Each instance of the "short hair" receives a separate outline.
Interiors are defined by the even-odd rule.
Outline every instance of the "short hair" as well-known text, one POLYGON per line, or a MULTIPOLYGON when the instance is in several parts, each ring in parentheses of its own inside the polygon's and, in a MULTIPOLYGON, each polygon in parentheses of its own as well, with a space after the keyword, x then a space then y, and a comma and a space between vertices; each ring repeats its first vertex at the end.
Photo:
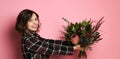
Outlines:
MULTIPOLYGON (((33 13, 36 14, 36 15, 38 19, 39 22, 39 16, 36 12, 29 9, 25 9, 21 11, 18 15, 16 21, 16 23, 15 27, 16 31, 22 35, 24 35, 26 33, 27 27, 27 23, 32 16, 33 13)), ((38 29, 39 31, 39 27, 38 25, 38 29)))

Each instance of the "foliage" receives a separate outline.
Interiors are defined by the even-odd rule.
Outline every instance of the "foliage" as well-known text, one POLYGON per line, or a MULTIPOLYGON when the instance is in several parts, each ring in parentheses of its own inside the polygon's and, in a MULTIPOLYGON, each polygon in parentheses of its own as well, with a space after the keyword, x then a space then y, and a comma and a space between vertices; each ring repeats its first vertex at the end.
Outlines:
POLYGON ((65 30, 66 31, 62 31, 63 35, 64 33, 64 37, 68 42, 69 44, 71 41, 71 36, 74 35, 78 35, 80 39, 79 38, 79 42, 78 45, 79 43, 82 49, 83 47, 83 50, 81 50, 78 56, 79 57, 85 59, 87 59, 86 48, 91 50, 91 45, 93 45, 93 44, 98 42, 99 41, 103 39, 100 37, 101 35, 99 31, 99 29, 102 23, 103 23, 103 18, 105 17, 103 17, 94 25, 93 26, 93 21, 91 19, 87 21, 88 20, 84 20, 80 22, 77 22, 73 23, 68 21, 67 19, 63 18, 61 18, 69 24, 67 26, 63 26, 65 30))

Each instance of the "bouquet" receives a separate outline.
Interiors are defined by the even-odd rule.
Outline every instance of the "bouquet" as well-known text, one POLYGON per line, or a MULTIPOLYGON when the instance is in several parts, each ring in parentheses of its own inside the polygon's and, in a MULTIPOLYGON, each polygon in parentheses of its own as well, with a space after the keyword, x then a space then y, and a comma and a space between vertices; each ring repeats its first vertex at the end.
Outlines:
POLYGON ((87 59, 87 57, 86 50, 90 49, 91 51, 91 45, 93 45, 93 44, 98 42, 99 41, 103 39, 100 37, 101 35, 99 31, 99 29, 102 23, 103 23, 103 18, 105 17, 102 17, 97 23, 93 24, 94 21, 90 20, 92 19, 88 20, 84 20, 80 22, 77 22, 73 23, 68 21, 67 19, 63 18, 61 18, 69 24, 67 26, 63 26, 65 30, 66 31, 62 31, 62 32, 64 35, 65 40, 69 41, 67 42, 70 43, 71 43, 71 37, 76 35, 80 36, 79 37, 78 43, 74 44, 69 44, 71 45, 74 45, 79 44, 82 49, 83 50, 80 50, 78 57, 83 59, 87 59))

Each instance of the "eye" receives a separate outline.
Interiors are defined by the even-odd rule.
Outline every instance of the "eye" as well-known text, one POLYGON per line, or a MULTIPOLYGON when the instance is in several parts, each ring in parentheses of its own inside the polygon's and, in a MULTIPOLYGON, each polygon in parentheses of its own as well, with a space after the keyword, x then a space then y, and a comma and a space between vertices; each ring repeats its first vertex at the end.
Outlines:
POLYGON ((35 18, 35 20, 38 20, 38 18, 35 18))
POLYGON ((27 20, 30 22, 33 20, 31 19, 27 20))

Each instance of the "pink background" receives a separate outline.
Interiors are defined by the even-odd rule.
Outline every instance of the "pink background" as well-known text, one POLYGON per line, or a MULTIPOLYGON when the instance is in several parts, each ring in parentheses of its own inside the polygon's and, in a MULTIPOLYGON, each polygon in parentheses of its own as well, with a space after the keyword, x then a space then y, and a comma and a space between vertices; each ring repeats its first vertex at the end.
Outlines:
MULTIPOLYGON (((20 37, 15 31, 14 26, 15 26, 16 18, 19 12, 24 9, 31 9, 37 12, 40 16, 40 20, 42 24, 41 29, 40 27, 41 31, 39 33, 42 37, 52 39, 60 39, 59 37, 63 35, 59 32, 62 31, 63 31, 63 29, 62 25, 66 25, 68 24, 61 19, 63 17, 67 19, 72 22, 80 21, 87 18, 88 19, 90 18, 94 20, 98 20, 103 16, 105 16, 104 21, 106 21, 102 25, 100 29, 102 34, 102 36, 104 39, 95 45, 93 45, 93 49, 92 51, 88 51, 88 59, 120 59, 120 44, 119 40, 120 41, 119 37, 120 37, 119 32, 120 34, 120 0, 0 0, 0 59, 23 59, 22 57, 20 45, 21 42, 20 37)), ((51 59, 77 59, 77 51, 71 56, 52 56, 51 59)))

